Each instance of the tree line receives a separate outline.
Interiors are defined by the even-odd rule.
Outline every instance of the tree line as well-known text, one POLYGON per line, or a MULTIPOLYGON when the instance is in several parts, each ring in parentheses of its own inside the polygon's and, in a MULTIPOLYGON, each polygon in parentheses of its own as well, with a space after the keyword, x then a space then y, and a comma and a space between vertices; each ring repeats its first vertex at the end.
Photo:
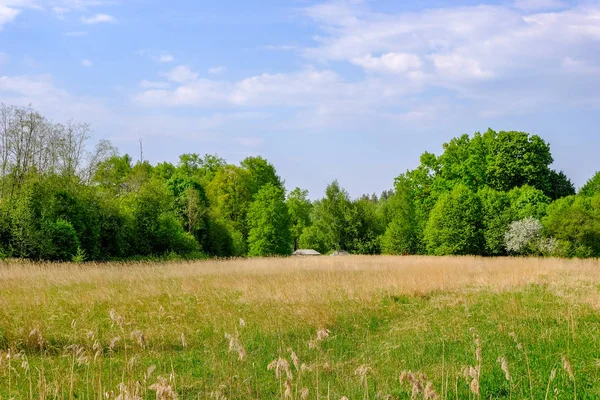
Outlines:
POLYGON ((0 256, 59 261, 108 260, 153 257, 222 257, 287 255, 297 248, 311 248, 323 253, 342 249, 357 254, 501 255, 540 255, 570 257, 600 257, 600 172, 577 192, 566 174, 551 169, 552 159, 549 144, 538 136, 520 132, 488 132, 457 137, 444 144, 441 155, 423 153, 418 167, 398 175, 391 190, 354 199, 335 181, 328 185, 323 198, 311 202, 306 190, 296 188, 288 193, 274 166, 262 157, 248 157, 235 166, 216 155, 183 154, 176 164, 164 162, 155 165, 123 155, 108 141, 100 141, 93 151, 87 151, 91 131, 87 124, 52 122, 30 107, 0 105, 0 256))

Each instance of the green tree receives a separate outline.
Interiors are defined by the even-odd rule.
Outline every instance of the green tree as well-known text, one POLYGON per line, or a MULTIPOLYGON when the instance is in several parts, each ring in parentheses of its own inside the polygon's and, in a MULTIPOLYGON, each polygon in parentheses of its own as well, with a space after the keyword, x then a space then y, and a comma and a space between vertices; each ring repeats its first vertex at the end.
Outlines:
POLYGON ((92 182, 103 188, 108 189, 116 193, 118 193, 124 190, 124 184, 127 177, 130 173, 132 169, 132 161, 130 156, 126 154, 127 155, 121 156, 115 155, 100 163, 97 167, 93 177, 92 182))
POLYGON ((312 205, 308 197, 308 191, 296 188, 288 194, 286 202, 290 215, 292 242, 294 251, 298 249, 299 239, 305 228, 310 225, 310 216, 312 205))
POLYGON ((550 192, 550 171, 549 166, 553 161, 548 144, 537 135, 530 135, 524 132, 509 131, 511 132, 500 131, 490 143, 487 171, 489 186, 497 190, 506 191, 526 185, 532 186, 546 193, 550 192))
POLYGON ((481 254, 483 246, 482 223, 482 209, 479 197, 466 186, 459 184, 450 193, 442 195, 431 212, 425 232, 425 240, 428 252, 434 255, 456 255, 481 254))
POLYGON ((594 176, 588 180, 584 186, 579 190, 579 193, 585 196, 592 196, 598 193, 600 193, 600 171, 597 171, 594 176))
POLYGON ((77 254, 79 247, 79 241, 74 227, 68 222, 59 218, 57 221, 46 223, 43 228, 44 238, 44 243, 41 255, 43 259, 54 261, 69 261, 77 254))
POLYGON ((558 200, 549 205, 547 215, 542 221, 547 235, 551 236, 559 240, 561 245, 561 250, 564 256, 573 257, 600 257, 600 193, 592 197, 580 195, 566 197, 558 200))
POLYGON ((392 217, 381 240, 382 252, 386 254, 414 254, 417 250, 417 223, 413 195, 409 180, 403 174, 395 179, 395 189, 394 194, 389 201, 392 217))
POLYGON ((333 250, 346 250, 350 247, 352 239, 357 234, 356 219, 352 217, 356 214, 356 209, 352 205, 347 192, 339 186, 339 184, 336 180, 327 186, 325 196, 321 201, 319 205, 319 218, 314 220, 313 224, 320 232, 327 247, 333 250))
POLYGON ((505 239, 505 235, 510 224, 517 218, 513 211, 508 193, 497 191, 488 187, 483 187, 478 193, 482 205, 483 223, 484 249, 484 254, 488 256, 498 256, 506 254, 505 239))
POLYGON ((248 172, 250 194, 255 195, 265 184, 271 184, 276 187, 283 189, 283 183, 280 177, 276 173, 275 167, 262 157, 248 157, 241 161, 240 166, 248 172))
POLYGON ((177 171, 167 182, 167 186, 174 197, 174 210, 187 232, 193 235, 199 243, 204 244, 207 236, 209 203, 204 188, 198 181, 196 177, 188 177, 177 171))
POLYGON ((347 215, 348 225, 354 227, 353 236, 346 250, 350 251, 356 254, 381 254, 381 236, 384 231, 384 227, 379 218, 377 211, 377 206, 376 202, 369 198, 363 197, 352 202, 351 207, 347 215))
POLYGON ((546 215, 546 210, 551 201, 549 197, 545 195, 542 191, 530 186, 526 185, 522 187, 512 189, 508 194, 511 205, 513 220, 521 220, 530 217, 540 220, 546 215))
POLYGON ((266 183, 259 191, 249 209, 248 216, 248 224, 250 228, 248 240, 249 250, 249 256, 289 255, 291 246, 290 216, 285 201, 285 196, 283 190, 270 183, 266 183))
POLYGON ((553 200, 573 195, 575 195, 575 188, 571 180, 565 175, 563 171, 557 172, 551 169, 549 177, 550 191, 546 194, 553 200))
POLYGON ((227 165, 218 171, 213 179, 207 187, 207 192, 211 206, 211 214, 213 218, 225 221, 236 231, 242 233, 243 238, 247 237, 248 231, 246 220, 247 211, 252 199, 253 194, 251 190, 250 173, 245 169, 232 165, 227 165))

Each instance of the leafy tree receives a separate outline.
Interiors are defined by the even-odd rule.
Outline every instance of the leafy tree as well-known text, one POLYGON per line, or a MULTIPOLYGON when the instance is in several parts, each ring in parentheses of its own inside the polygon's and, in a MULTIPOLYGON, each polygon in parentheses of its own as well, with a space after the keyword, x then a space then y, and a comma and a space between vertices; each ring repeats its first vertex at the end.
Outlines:
POLYGON ((287 255, 290 253, 291 243, 290 219, 283 190, 270 183, 266 183, 259 191, 249 209, 248 216, 248 223, 250 230, 248 239, 249 251, 249 256, 287 255))
POLYGON ((490 143, 487 172, 489 186, 497 190, 506 191, 526 185, 532 186, 546 193, 550 191, 549 177, 550 173, 549 165, 553 162, 549 145, 537 135, 530 135, 524 132, 509 131, 511 132, 500 131, 490 143))
POLYGON ((588 180, 584 186, 580 189, 579 193, 585 196, 592 196, 598 193, 600 193, 600 171, 598 171, 593 177, 588 180))
POLYGON ((395 179, 395 194, 390 198, 389 203, 392 215, 392 218, 386 229, 381 241, 382 252, 386 254, 414 254, 417 250, 416 216, 413 195, 410 183, 406 177, 402 175, 395 179))
POLYGON ((481 254, 483 246, 482 223, 482 209, 480 200, 477 195, 466 186, 459 184, 450 193, 442 195, 431 212, 425 232, 425 240, 428 252, 435 255, 456 255, 481 254))
POLYGON ((135 247, 137 254, 142 255, 164 254, 171 251, 192 252, 200 250, 197 244, 193 247, 191 237, 187 234, 177 219, 173 211, 174 199, 164 182, 153 180, 142 185, 137 193, 130 195, 126 202, 127 207, 132 217, 134 237, 130 239, 135 247))
POLYGON ((254 195, 259 192, 264 185, 271 184, 276 187, 283 189, 283 183, 280 178, 276 173, 275 167, 262 157, 246 157, 240 164, 241 167, 248 171, 249 187, 251 194, 254 195))
POLYGON ((200 244, 205 242, 207 233, 208 225, 208 217, 209 203, 203 186, 199 183, 195 177, 189 177, 185 176, 180 173, 175 173, 167 182, 167 186, 174 197, 174 210, 188 233, 192 234, 200 244))
POLYGON ((136 255, 136 252, 132 242, 135 237, 133 215, 124 211, 119 202, 112 197, 104 196, 99 200, 100 204, 98 214, 100 229, 100 234, 99 243, 101 251, 99 259, 122 258, 127 256, 136 255))
POLYGON ((46 223, 43 228, 44 238, 44 243, 41 255, 43 259, 54 261, 69 261, 78 253, 79 243, 76 232, 72 225, 68 222, 59 218, 56 222, 46 223))
POLYGON ((308 197, 308 191, 296 188, 289 193, 286 202, 290 215, 292 242, 294 251, 298 249, 299 239, 305 228, 310 225, 310 216, 312 205, 308 197))
POLYGON ((545 195, 542 191, 527 185, 513 189, 508 194, 510 200, 513 217, 513 221, 530 217, 540 220, 545 216, 547 207, 551 201, 549 197, 545 195))
POLYGON ((549 177, 549 181, 550 189, 548 193, 549 197, 554 200, 573 195, 575 195, 575 189, 573 184, 571 180, 565 175, 563 171, 557 172, 551 169, 549 177))
POLYGON ((354 235, 351 239, 350 243, 346 249, 359 254, 381 254, 381 242, 380 238, 383 233, 384 228, 381 223, 378 216, 376 203, 369 198, 362 198, 352 202, 351 208, 347 214, 348 225, 354 227, 354 235))
POLYGON ((176 167, 172 164, 168 162, 162 162, 153 167, 153 175, 162 180, 168 180, 175 175, 176 171, 177 171, 176 167))
POLYGON ((338 250, 345 250, 349 248, 351 244, 352 238, 356 236, 357 231, 356 220, 354 217, 356 210, 352 205, 347 192, 339 186, 338 182, 336 180, 327 186, 325 196, 318 205, 319 210, 319 218, 314 220, 313 225, 319 230, 325 244, 329 249, 338 250))
POLYGON ((316 227, 316 226, 312 225, 305 228, 302 234, 299 239, 299 247, 305 249, 313 249, 319 252, 324 254, 328 252, 330 248, 326 242, 326 240, 322 232, 316 227))
POLYGON ((212 209, 212 217, 216 219, 222 219, 236 231, 241 232, 243 237, 247 237, 248 231, 246 221, 246 217, 249 205, 252 201, 252 196, 249 172, 242 168, 232 165, 227 165, 218 171, 213 179, 207 188, 207 192, 212 209))
POLYGON ((100 163, 97 167, 93 177, 92 182, 103 188, 105 188, 117 193, 121 192, 124 188, 124 183, 127 177, 130 173, 132 169, 132 161, 130 156, 126 154, 127 155, 121 156, 115 155, 100 163))
POLYGON ((542 220, 547 234, 552 236, 560 241, 562 254, 568 257, 600 257, 600 194, 590 197, 581 195, 567 197, 557 200, 548 207, 548 215, 542 220))
POLYGON ((483 222, 484 250, 484 254, 490 256, 498 256, 506 254, 505 239, 505 234, 511 224, 516 218, 513 211, 508 193, 497 191, 488 187, 486 187, 477 192, 482 204, 483 222))

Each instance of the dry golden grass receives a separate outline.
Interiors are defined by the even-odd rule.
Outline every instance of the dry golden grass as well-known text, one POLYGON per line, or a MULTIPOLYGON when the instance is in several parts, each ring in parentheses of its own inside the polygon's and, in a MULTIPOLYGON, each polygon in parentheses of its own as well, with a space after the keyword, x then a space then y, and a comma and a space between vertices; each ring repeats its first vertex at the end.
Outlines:
POLYGON ((546 284, 560 293, 573 289, 584 291, 600 281, 600 261, 530 258, 432 257, 349 256, 345 257, 312 257, 220 260, 161 263, 48 264, 44 263, 10 262, 0 265, 0 290, 18 290, 33 291, 51 286, 64 287, 71 285, 91 285, 90 290, 107 291, 112 284, 125 285, 134 289, 136 296, 153 296, 177 282, 183 292, 194 293, 206 286, 236 291, 248 302, 262 302, 266 301, 321 302, 329 296, 340 296, 360 300, 388 291, 410 295, 421 295, 437 291, 458 291, 484 289, 497 291, 508 290, 532 284, 546 284))
MULTIPOLYGON (((600 307, 600 261, 523 258, 347 256, 220 260, 163 263, 39 264, 12 261, 0 265, 0 351, 28 353, 31 363, 47 367, 44 378, 60 388, 62 378, 71 383, 54 398, 69 397, 85 386, 89 397, 98 398, 108 385, 114 391, 120 381, 131 384, 152 365, 164 375, 181 375, 177 389, 193 398, 228 390, 215 398, 260 398, 271 391, 272 372, 266 370, 271 361, 289 358, 290 365, 312 357, 312 370, 321 368, 331 387, 311 386, 294 388, 296 394, 335 391, 340 395, 369 395, 376 381, 378 391, 402 390, 398 380, 400 369, 427 371, 427 380, 421 372, 406 376, 407 381, 443 398, 462 393, 516 393, 528 397, 551 392, 551 385, 574 385, 582 370, 589 373, 599 355, 588 354, 595 345, 590 336, 597 327, 594 311, 600 307), (549 371, 560 367, 561 356, 577 345, 586 350, 570 355, 577 361, 564 379, 548 379, 549 371), (523 330, 524 348, 540 345, 531 357, 516 348, 508 333, 523 330), (107 359, 86 372, 68 363, 83 354, 89 359, 107 359), (466 388, 453 387, 465 365, 472 365, 466 388), (521 353, 527 357, 526 370, 521 359, 521 379, 516 363, 521 353), (502 386, 510 364, 513 380, 502 386), (498 382, 486 380, 493 369, 498 382), (530 369, 529 356, 538 367, 530 369), (548 350, 548 361, 540 361, 548 350)), ((31 379, 11 387, 10 394, 38 394, 31 379)), ((290 382, 283 380, 275 384, 283 398, 292 391, 290 382)), ((6 372, 0 364, 0 387, 7 382, 6 372)), ((156 388, 176 384, 170 380, 154 382, 156 388)), ((582 381, 588 391, 600 388, 582 381)))

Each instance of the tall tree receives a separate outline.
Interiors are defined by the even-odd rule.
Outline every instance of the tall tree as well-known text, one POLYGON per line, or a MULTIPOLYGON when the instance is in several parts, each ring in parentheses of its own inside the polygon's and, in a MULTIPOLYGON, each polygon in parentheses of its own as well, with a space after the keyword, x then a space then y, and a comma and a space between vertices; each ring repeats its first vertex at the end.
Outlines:
POLYGON ((240 166, 249 172, 249 186, 250 192, 254 195, 265 185, 269 183, 276 187, 283 189, 283 183, 280 177, 276 173, 275 167, 262 157, 248 157, 241 161, 240 166))
POLYGON ((600 171, 599 171, 595 173, 593 177, 589 179, 586 183, 579 191, 579 193, 585 196, 592 196, 598 193, 600 193, 600 171))
POLYGON ((266 183, 255 196, 255 198, 248 211, 248 224, 250 228, 248 240, 249 252, 250 257, 251 256, 289 255, 291 247, 291 242, 290 219, 287 207, 285 203, 285 196, 283 190, 270 183, 266 183))
POLYGON ((434 255, 454 255, 481 254, 483 245, 482 224, 482 215, 481 202, 477 195, 466 186, 459 184, 450 193, 442 195, 431 212, 425 232, 425 240, 428 252, 434 255))
POLYGON ((315 222, 315 226, 322 232, 326 243, 332 250, 345 250, 349 248, 352 237, 356 235, 356 226, 350 222, 354 222, 353 214, 357 211, 353 208, 348 193, 343 189, 336 180, 327 186, 325 196, 321 201, 320 205, 321 209, 321 218, 315 222))
POLYGON ((312 205, 308 197, 308 191, 296 188, 289 193, 286 201, 290 215, 292 242, 294 251, 298 249, 299 239, 305 228, 310 225, 310 216, 312 205))
POLYGON ((416 214, 413 195, 409 180, 403 174, 395 179, 395 193, 389 200, 392 217, 390 222, 381 240, 382 251, 386 254, 414 254, 417 250, 416 214))

